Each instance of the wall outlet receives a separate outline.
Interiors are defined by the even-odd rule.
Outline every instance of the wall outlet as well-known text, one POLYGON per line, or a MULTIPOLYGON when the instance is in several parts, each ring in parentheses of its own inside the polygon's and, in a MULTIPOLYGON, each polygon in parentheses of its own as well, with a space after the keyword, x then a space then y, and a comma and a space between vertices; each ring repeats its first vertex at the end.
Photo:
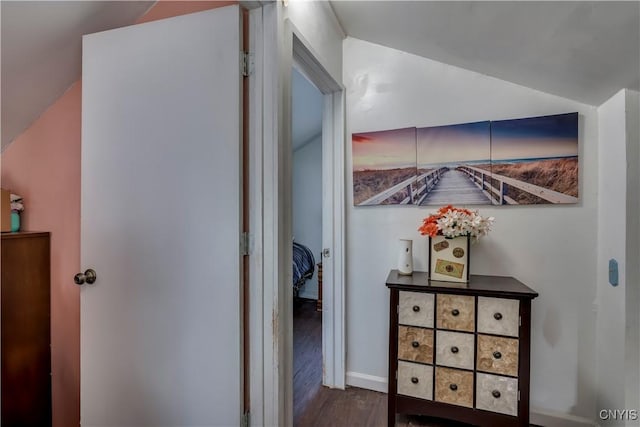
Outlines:
POLYGON ((618 285, 618 264, 616 260, 614 259, 610 259, 609 262, 609 283, 614 287, 618 285))

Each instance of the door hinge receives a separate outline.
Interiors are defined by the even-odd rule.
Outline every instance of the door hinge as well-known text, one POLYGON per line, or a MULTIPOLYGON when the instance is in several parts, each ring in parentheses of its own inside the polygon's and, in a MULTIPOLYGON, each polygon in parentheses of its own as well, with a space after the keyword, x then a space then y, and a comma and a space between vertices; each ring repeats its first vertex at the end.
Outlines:
POLYGON ((248 412, 246 412, 242 414, 241 427, 249 427, 250 425, 250 413, 248 412))
POLYGON ((518 401, 520 401, 520 390, 518 390, 518 401))
POLYGON ((522 319, 520 315, 519 317, 519 325, 521 328, 522 324, 522 319))
POLYGON ((242 232, 240 238, 240 249, 241 255, 246 256, 252 255, 251 254, 251 237, 249 233, 247 232, 242 232))
POLYGON ((243 76, 247 77, 253 74, 254 66, 254 54, 247 52, 241 52, 241 71, 243 76))

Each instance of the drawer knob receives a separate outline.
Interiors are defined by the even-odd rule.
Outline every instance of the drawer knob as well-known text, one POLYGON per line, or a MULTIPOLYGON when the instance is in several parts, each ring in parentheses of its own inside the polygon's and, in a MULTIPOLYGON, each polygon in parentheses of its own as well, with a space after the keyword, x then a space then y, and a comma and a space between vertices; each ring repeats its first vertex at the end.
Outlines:
POLYGON ((458 347, 454 346, 451 347, 451 352, 455 354, 458 353, 459 350, 458 347))
POLYGON ((420 311, 420 307, 418 305, 414 305, 413 307, 413 311, 415 312, 419 312, 420 311))
POLYGON ((501 394, 498 390, 493 390, 492 393, 493 397, 497 399, 498 398, 500 398, 501 394))
POLYGON ((493 357, 496 359, 500 359, 502 356, 500 352, 499 351, 495 351, 493 354, 493 357))
POLYGON ((412 343, 412 347, 417 348, 421 345, 420 344, 418 341, 413 341, 412 343))
POLYGON ((411 381, 413 384, 417 384, 419 381, 420 380, 416 377, 412 377, 411 380, 411 381))
POLYGON ((457 391, 458 388, 456 384, 450 384, 449 388, 453 391, 457 391))
POLYGON ((502 319, 502 317, 503 317, 501 313, 498 312, 494 314, 494 319, 498 320, 498 321, 502 319))
POLYGON ((460 313, 458 309, 453 309, 451 312, 452 315, 454 316, 458 316, 460 313))

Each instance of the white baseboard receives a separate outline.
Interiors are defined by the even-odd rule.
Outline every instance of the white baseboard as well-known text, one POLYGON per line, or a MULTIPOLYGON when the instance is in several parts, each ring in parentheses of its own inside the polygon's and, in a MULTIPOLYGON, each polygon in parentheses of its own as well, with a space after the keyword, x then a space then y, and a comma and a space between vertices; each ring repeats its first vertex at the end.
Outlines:
MULTIPOLYGON (((591 420, 578 416, 545 410, 538 408, 531 408, 531 423, 545 427, 591 427, 598 426, 591 420)), ((388 389, 387 377, 380 377, 356 372, 348 371, 346 374, 346 381, 347 385, 360 388, 386 393, 388 389)))
POLYGON ((387 378, 383 377, 374 376, 366 374, 348 371, 346 374, 346 383, 350 386, 372 390, 384 393, 387 393, 388 389, 387 378))
POLYGON ((593 427, 597 425, 593 420, 573 415, 544 410, 539 408, 531 408, 530 415, 530 423, 546 427, 593 427))

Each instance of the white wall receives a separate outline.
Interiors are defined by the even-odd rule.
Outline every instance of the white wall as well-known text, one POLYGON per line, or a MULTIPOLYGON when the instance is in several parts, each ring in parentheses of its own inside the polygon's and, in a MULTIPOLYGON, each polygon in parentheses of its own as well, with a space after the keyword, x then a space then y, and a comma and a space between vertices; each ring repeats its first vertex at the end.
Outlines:
MULTIPOLYGON (((598 172, 597 155, 598 127, 597 112, 593 107, 392 49, 347 37, 343 44, 344 71, 343 80, 347 90, 347 137, 353 132, 382 130, 410 126, 426 126, 535 116, 578 111, 580 115, 580 204, 565 206, 543 206, 481 207, 481 213, 497 217, 494 228, 489 236, 471 248, 471 273, 514 276, 541 294, 532 304, 531 404, 534 408, 595 419, 595 314, 592 306, 596 295, 596 243, 598 172)), ((383 285, 390 269, 395 268, 397 239, 414 238, 414 269, 426 271, 427 241, 416 230, 421 220, 433 209, 412 207, 353 207, 351 167, 351 152, 347 148, 347 337, 347 383, 386 391, 389 290, 383 285)))
POLYGON ((300 33, 299 35, 307 42, 317 60, 321 63, 336 82, 340 83, 342 79, 342 41, 345 35, 336 17, 327 1, 312 1, 290 0, 284 10, 286 15, 300 33))
MULTIPOLYGON (((296 242, 303 244, 308 247, 313 253, 317 264, 321 259, 320 254, 322 246, 322 136, 319 135, 293 152, 293 234, 296 242)), ((300 291, 299 296, 304 298, 317 299, 318 295, 317 266, 316 271, 311 279, 307 281, 300 291)))
POLYGON ((624 370, 625 354, 625 279, 626 203, 626 160, 625 91, 621 91, 598 108, 599 136, 600 145, 598 150, 599 168, 598 230, 597 307, 597 376, 598 382, 597 405, 598 409, 619 408, 624 404, 625 388, 625 374, 624 370), (618 261, 619 284, 616 288, 608 283, 608 262, 610 258, 618 261))
POLYGON ((627 91, 626 104, 627 152, 628 163, 627 188, 627 258, 636 262, 627 262, 627 295, 625 300, 626 320, 626 341, 627 347, 625 368, 627 372, 626 385, 625 408, 640 408, 640 261, 640 202, 640 94, 636 91, 627 91))
MULTIPOLYGON (((638 92, 621 90, 598 108, 599 128, 599 168, 598 233, 597 305, 598 309, 597 326, 597 376, 598 382, 597 409, 640 408, 640 357, 638 332, 640 321, 638 309, 640 297, 639 287, 640 273, 638 260, 640 256, 639 182, 640 150, 638 143, 638 92), (608 261, 612 258, 617 259, 619 266, 619 285, 613 288, 608 281, 608 261)), ((601 425, 638 425, 631 423, 627 424, 622 420, 600 420, 601 425)))

